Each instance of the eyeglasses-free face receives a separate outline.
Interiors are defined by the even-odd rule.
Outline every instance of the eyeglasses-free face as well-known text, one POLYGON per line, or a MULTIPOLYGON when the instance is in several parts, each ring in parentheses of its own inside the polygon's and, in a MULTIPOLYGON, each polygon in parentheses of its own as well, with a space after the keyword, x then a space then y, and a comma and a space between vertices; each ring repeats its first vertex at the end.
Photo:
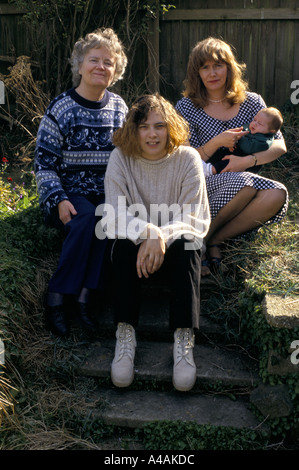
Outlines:
POLYGON ((223 95, 225 95, 226 89, 227 70, 227 66, 225 63, 212 61, 207 61, 200 67, 199 74, 202 81, 208 92, 209 93, 217 92, 218 93, 223 92, 223 95))
POLYGON ((89 50, 84 57, 83 61, 79 69, 79 72, 81 76, 81 81, 79 86, 81 85, 88 88, 92 87, 92 88, 96 87, 102 90, 106 89, 112 82, 114 77, 115 72, 116 62, 115 58, 106 47, 102 47, 100 48, 94 48, 89 50))
POLYGON ((166 146, 167 146, 168 132, 167 125, 162 115, 153 110, 148 113, 147 119, 142 122, 138 126, 138 142, 142 151, 142 157, 151 160, 158 160, 162 158, 166 155, 167 151, 166 146))
POLYGON ((249 125, 249 128, 252 134, 260 133, 264 134, 272 132, 271 131, 270 126, 271 128, 271 120, 262 110, 258 112, 249 125))

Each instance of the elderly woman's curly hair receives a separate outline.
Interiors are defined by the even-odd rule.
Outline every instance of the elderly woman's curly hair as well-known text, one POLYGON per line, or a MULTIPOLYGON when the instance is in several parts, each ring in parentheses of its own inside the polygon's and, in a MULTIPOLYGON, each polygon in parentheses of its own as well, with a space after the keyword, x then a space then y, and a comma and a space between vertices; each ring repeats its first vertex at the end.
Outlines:
POLYGON ((161 114, 167 126, 168 136, 166 147, 166 152, 171 153, 177 148, 187 142, 189 135, 189 125, 177 112, 171 103, 157 93, 153 95, 144 95, 138 98, 133 104, 126 118, 124 125, 114 133, 113 140, 113 144, 121 149, 124 155, 137 158, 141 156, 141 149, 138 142, 138 126, 146 120, 150 111, 154 111, 161 114))
POLYGON ((116 65, 114 77, 111 86, 115 84, 119 80, 123 78, 127 63, 127 58, 125 54, 123 46, 117 35, 115 33, 111 28, 100 28, 90 33, 83 38, 81 38, 75 43, 70 61, 73 79, 73 86, 76 87, 80 84, 81 78, 79 71, 81 65, 87 52, 91 49, 104 47, 107 48, 116 60, 116 65))
POLYGON ((224 41, 213 37, 208 37, 195 45, 191 52, 187 68, 186 78, 184 82, 185 89, 183 93, 184 97, 189 97, 196 106, 203 107, 208 104, 207 97, 207 91, 200 77, 199 72, 200 68, 208 61, 213 61, 227 64, 226 97, 228 102, 232 105, 238 103, 242 103, 246 97, 245 92, 248 88, 248 84, 243 78, 246 68, 245 63, 238 63, 231 46, 224 41))

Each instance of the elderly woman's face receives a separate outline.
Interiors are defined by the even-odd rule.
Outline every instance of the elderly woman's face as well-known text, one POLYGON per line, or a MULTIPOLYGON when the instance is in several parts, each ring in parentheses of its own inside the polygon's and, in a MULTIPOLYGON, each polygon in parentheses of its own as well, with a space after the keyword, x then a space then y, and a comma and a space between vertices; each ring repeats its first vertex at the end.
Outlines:
POLYGON ((108 87, 112 82, 115 74, 116 62, 115 58, 107 48, 102 47, 100 48, 94 48, 89 50, 85 55, 82 63, 79 69, 79 72, 81 76, 81 83, 88 87, 97 87, 100 89, 104 89, 108 87))

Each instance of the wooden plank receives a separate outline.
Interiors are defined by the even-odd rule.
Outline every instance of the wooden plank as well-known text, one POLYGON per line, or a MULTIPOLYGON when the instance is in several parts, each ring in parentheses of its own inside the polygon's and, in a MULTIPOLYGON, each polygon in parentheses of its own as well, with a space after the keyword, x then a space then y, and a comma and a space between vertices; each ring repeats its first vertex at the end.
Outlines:
POLYGON ((11 4, 6 4, 0 3, 0 15, 15 15, 24 14, 25 12, 25 11, 11 4))
MULTIPOLYGON (((148 58, 149 78, 149 82, 148 86, 151 93, 159 92, 159 66, 160 62, 159 51, 160 31, 159 22, 159 16, 158 14, 153 18, 149 18, 148 23, 149 28, 147 37, 148 47, 148 58)), ((159 4, 158 0, 154 0, 152 3, 156 6, 157 12, 159 8, 159 4)))
POLYGON ((257 86, 259 65, 260 55, 260 37, 261 25, 265 26, 261 22, 253 21, 243 22, 242 39, 242 50, 239 50, 238 44, 234 44, 237 50, 237 55, 240 60, 246 64, 246 72, 245 76, 249 83, 249 89, 252 91, 257 91, 261 92, 257 86))
MULTIPOLYGON (((275 70, 277 53, 276 34, 276 27, 277 23, 272 22, 268 22, 260 28, 259 43, 263 45, 257 52, 258 54, 258 58, 256 71, 257 75, 257 89, 264 99, 267 105, 271 106, 275 105, 275 87, 278 85, 275 82, 275 70)), ((280 47, 280 41, 277 46, 280 47)))
POLYGON ((274 9, 264 8, 256 9, 258 8, 236 9, 211 9, 194 9, 170 10, 163 15, 164 21, 185 20, 262 20, 277 20, 288 19, 292 20, 299 19, 299 8, 278 8, 274 9))
POLYGON ((163 26, 163 34, 161 29, 160 48, 160 62, 161 66, 160 71, 161 75, 160 80, 160 90, 162 95, 166 97, 174 104, 181 96, 183 85, 183 81, 185 77, 188 57, 190 52, 189 47, 189 28, 181 28, 179 22, 166 22, 163 26))
POLYGON ((16 60, 16 58, 11 56, 5 55, 7 56, 0 55, 0 62, 7 62, 12 63, 14 64, 16 60))
MULTIPOLYGON (((291 80, 299 79, 299 27, 295 28, 295 32, 294 49, 294 63, 292 71, 291 80)), ((290 92, 291 93, 292 89, 290 92)))
MULTIPOLYGON (((275 99, 276 103, 284 103, 290 96, 290 87, 293 77, 292 70, 294 70, 294 63, 295 55, 294 57, 295 33, 295 24, 289 25, 286 29, 284 22, 279 22, 276 32, 277 36, 277 42, 279 46, 276 53, 275 80, 275 99)), ((294 77, 296 79, 299 77, 294 77)))

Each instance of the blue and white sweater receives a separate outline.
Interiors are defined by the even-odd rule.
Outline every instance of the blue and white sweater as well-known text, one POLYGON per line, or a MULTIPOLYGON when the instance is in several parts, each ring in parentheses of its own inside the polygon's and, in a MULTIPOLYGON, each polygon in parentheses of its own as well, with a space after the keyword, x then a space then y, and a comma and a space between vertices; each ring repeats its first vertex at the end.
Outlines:
POLYGON ((34 166, 41 208, 46 216, 61 200, 68 199, 69 195, 79 194, 84 195, 104 195, 104 180, 106 168, 112 149, 113 151, 112 136, 114 131, 122 126, 128 110, 127 106, 120 96, 106 90, 104 98, 98 102, 86 100, 77 93, 74 89, 70 89, 55 98, 48 107, 41 121, 38 131, 34 166))

